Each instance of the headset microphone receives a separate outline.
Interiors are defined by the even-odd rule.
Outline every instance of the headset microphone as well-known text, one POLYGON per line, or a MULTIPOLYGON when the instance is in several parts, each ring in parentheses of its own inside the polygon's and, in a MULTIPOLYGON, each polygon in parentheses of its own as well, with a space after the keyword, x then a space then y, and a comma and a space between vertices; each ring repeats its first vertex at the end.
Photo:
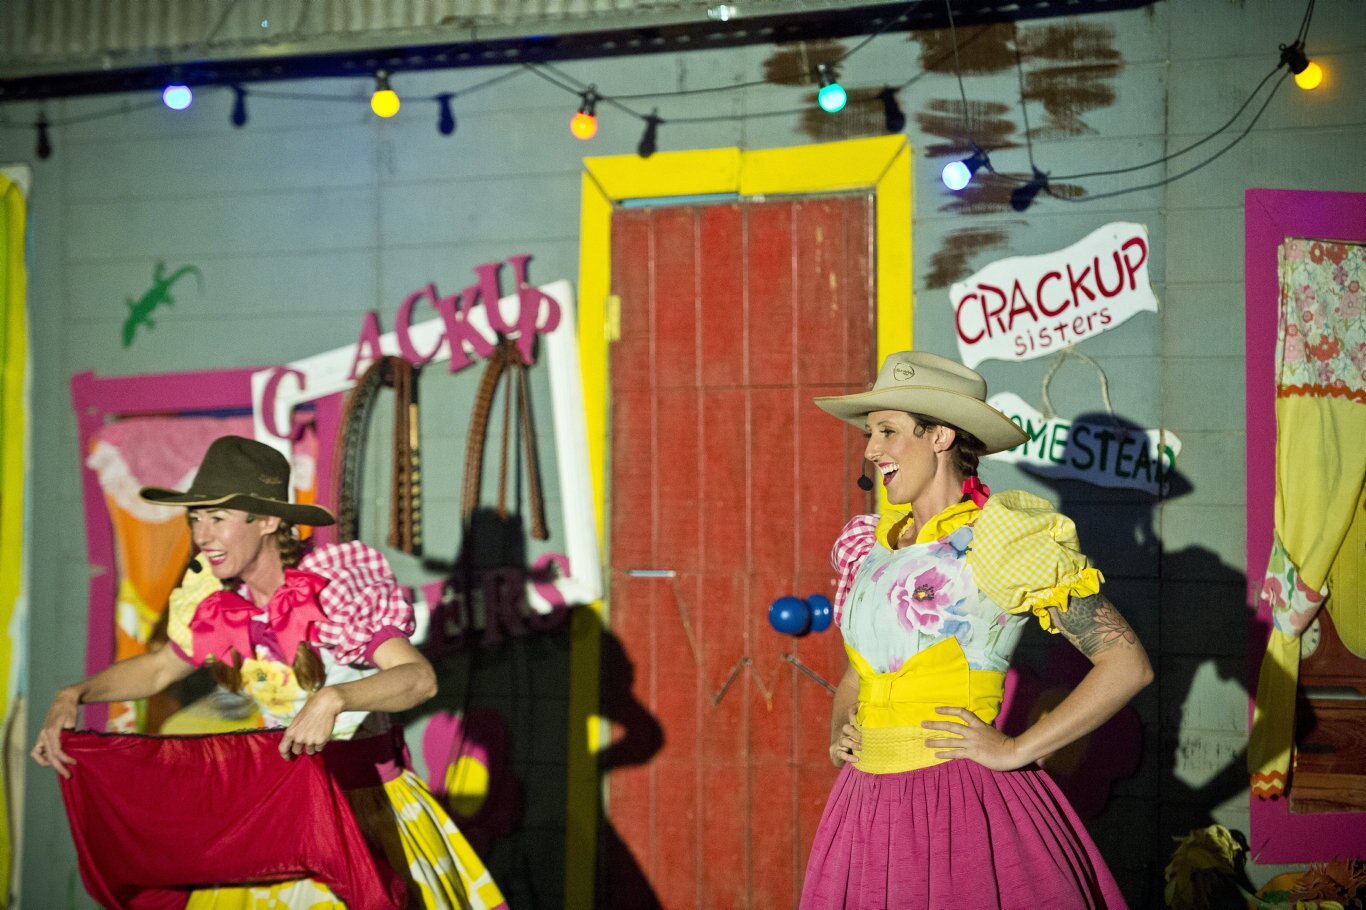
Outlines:
POLYGON ((872 480, 868 477, 866 473, 861 473, 857 481, 857 484, 859 488, 865 491, 871 491, 874 486, 872 480))

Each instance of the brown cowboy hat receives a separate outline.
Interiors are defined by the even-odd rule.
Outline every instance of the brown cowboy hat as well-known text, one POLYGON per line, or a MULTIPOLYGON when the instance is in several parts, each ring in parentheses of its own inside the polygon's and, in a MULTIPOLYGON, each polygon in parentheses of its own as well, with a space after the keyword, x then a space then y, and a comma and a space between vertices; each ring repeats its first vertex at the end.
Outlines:
POLYGON ((143 487, 139 495, 146 501, 169 506, 212 507, 245 511, 256 514, 277 516, 296 524, 319 526, 336 524, 333 513, 319 506, 289 502, 290 465, 284 455, 264 443, 238 436, 225 436, 217 439, 209 446, 189 490, 183 492, 159 487, 143 487))
POLYGON ((865 427, 867 413, 880 410, 898 410, 938 420, 972 434, 985 444, 987 454, 1013 448, 1027 441, 1028 436, 1008 417, 986 403, 987 384, 980 374, 952 360, 925 352, 901 351, 887 357, 870 391, 849 395, 814 398, 815 404, 834 416, 859 428, 865 427))

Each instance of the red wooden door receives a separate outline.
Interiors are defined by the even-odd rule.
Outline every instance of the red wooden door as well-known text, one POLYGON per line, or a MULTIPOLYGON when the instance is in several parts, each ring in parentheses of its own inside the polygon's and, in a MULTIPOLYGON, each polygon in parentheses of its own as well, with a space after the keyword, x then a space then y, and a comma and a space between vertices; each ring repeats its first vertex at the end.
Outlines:
POLYGON ((668 908, 794 907, 812 838, 835 772, 827 755, 831 695, 783 655, 791 655, 833 685, 845 666, 836 630, 794 638, 771 629, 767 607, 779 595, 834 594, 829 548, 846 518, 870 505, 857 486, 862 436, 814 407, 812 396, 864 390, 875 366, 873 202, 867 195, 618 210, 612 221, 613 291, 621 300, 620 337, 611 352, 610 628, 632 672, 605 667, 603 686, 622 685, 662 726, 662 745, 650 757, 608 770, 608 833, 599 888, 601 906, 636 908, 657 901, 668 908))

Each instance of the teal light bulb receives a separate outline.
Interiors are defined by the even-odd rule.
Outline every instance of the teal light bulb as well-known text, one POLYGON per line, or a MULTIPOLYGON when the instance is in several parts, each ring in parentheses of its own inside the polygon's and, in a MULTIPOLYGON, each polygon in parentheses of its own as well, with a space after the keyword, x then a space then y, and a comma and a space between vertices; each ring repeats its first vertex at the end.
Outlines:
POLYGON ((832 82, 822 86, 818 93, 818 104, 825 111, 829 113, 837 113, 845 107, 848 99, 847 92, 838 82, 832 82))

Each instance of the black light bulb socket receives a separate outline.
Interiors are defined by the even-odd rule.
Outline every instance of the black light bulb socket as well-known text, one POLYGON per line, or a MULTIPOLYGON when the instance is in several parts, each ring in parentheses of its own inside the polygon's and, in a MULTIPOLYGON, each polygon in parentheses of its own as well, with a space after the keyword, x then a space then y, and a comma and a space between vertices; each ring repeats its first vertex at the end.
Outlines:
POLYGON ((833 69, 832 65, 822 63, 816 65, 816 74, 820 87, 822 88, 836 83, 837 79, 833 69))
POLYGON ((233 126, 239 128, 243 126, 247 123, 248 118, 246 106, 246 91, 243 87, 236 85, 230 86, 235 94, 233 106, 230 117, 230 120, 233 126))
POLYGON ((877 97, 883 102, 885 127, 889 134, 901 133, 904 129, 906 122, 905 116, 896 98, 896 90, 887 86, 877 97))
POLYGON ((386 91, 391 91, 391 87, 389 81, 389 72, 385 70, 378 70, 375 75, 376 83, 375 92, 386 91))
POLYGON ((967 158, 961 161, 968 170, 970 175, 975 175, 976 172, 984 167, 989 171, 992 170, 989 158, 986 152, 978 146, 974 145, 972 154, 967 158))
POLYGON ((36 153, 39 159, 44 160, 50 158, 52 151, 48 128, 49 124, 44 114, 40 114, 36 127, 37 136, 36 141, 36 153))
POLYGON ((1291 45, 1280 45, 1280 64, 1287 66, 1292 74, 1297 75, 1304 71, 1308 66, 1309 60, 1304 52, 1302 42, 1296 42, 1291 45))
POLYGON ((439 107, 438 130, 441 135, 451 136, 456 130, 457 124, 451 104, 454 93, 442 93, 436 96, 439 107))
POLYGON ((591 116, 596 116, 595 108, 598 97, 594 88, 591 88, 581 94, 581 104, 577 112, 591 116))
POLYGON ((1036 168, 1032 179, 1026 184, 1016 188, 1011 194, 1010 201, 1013 209, 1020 212, 1026 211, 1040 191, 1048 187, 1048 177, 1036 168))
POLYGON ((645 117, 645 128, 637 148, 638 155, 642 158, 648 158, 657 151, 657 134, 658 126, 662 121, 655 112, 645 117))

